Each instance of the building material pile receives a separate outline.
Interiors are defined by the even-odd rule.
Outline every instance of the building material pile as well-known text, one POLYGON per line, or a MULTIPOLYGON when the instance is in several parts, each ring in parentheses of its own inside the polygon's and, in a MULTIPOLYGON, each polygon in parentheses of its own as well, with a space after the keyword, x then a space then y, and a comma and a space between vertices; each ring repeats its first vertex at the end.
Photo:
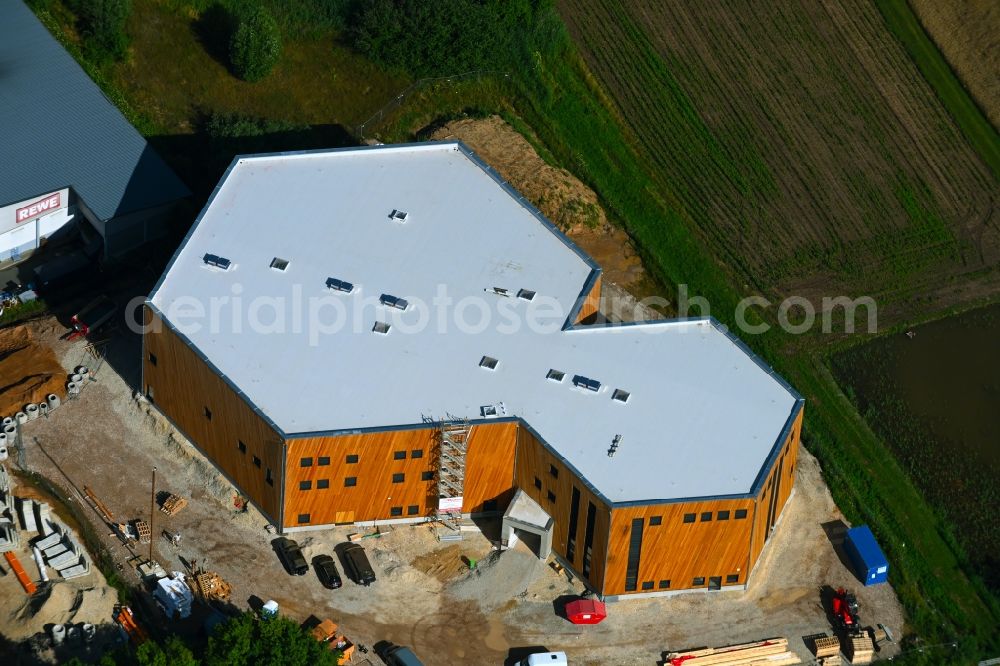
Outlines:
POLYGON ((164 501, 160 509, 163 513, 169 516, 174 516, 187 506, 187 501, 185 498, 172 494, 170 494, 164 501))
POLYGON ((64 386, 66 374, 51 348, 38 343, 27 326, 18 326, 0 330, 0 377, 4 378, 0 391, 0 417, 13 416, 30 404, 46 403, 49 395, 65 396, 66 392, 64 386))
POLYGON ((146 544, 150 543, 151 539, 151 529, 149 523, 143 520, 139 519, 133 522, 139 543, 146 544))
POLYGON ((4 556, 10 569, 15 575, 27 594, 29 595, 34 594, 37 588, 34 583, 27 575, 15 553, 9 551, 4 553, 4 556))
POLYGON ((767 640, 716 648, 708 648, 670 653, 667 659, 672 666, 789 666, 801 663, 800 659, 788 649, 788 640, 784 638, 772 638, 767 640))
POLYGON ((20 546, 19 534, 14 521, 13 506, 13 498, 10 493, 10 483, 9 478, 4 467, 0 466, 0 553, 15 550, 20 546))
POLYGON ((823 636, 817 638, 813 641, 817 664, 824 666, 838 666, 841 664, 840 651, 840 640, 835 636, 823 636))
POLYGON ((170 620, 177 616, 183 619, 189 617, 192 609, 193 597, 191 590, 185 581, 185 575, 181 572, 174 572, 171 577, 158 579, 153 595, 158 606, 162 609, 170 620))
POLYGON ((196 590, 203 599, 210 600, 214 599, 222 601, 226 601, 230 598, 232 589, 231 585, 214 572, 203 572, 195 575, 195 582, 196 590))
POLYGON ((69 530, 63 530, 57 524, 51 523, 52 532, 35 541, 33 546, 41 552, 46 563, 50 567, 55 569, 65 579, 71 579, 86 575, 90 572, 90 564, 84 550, 77 542, 69 530))
POLYGON ((869 664, 873 662, 875 653, 874 649, 874 645, 871 639, 867 634, 860 636, 850 636, 845 641, 845 653, 852 664, 869 664))

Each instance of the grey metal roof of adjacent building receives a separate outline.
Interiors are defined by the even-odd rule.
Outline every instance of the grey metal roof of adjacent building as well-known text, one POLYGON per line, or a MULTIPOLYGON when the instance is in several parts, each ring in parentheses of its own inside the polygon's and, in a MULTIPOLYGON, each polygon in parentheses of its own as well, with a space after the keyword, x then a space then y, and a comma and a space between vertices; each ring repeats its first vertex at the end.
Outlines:
POLYGON ((676 320, 627 325, 573 326, 577 310, 601 269, 463 145, 452 142, 242 157, 233 162, 148 302, 266 418, 287 435, 417 427, 454 417, 473 420, 520 419, 602 496, 615 503, 743 495, 753 492, 801 405, 799 396, 713 319, 676 320), (319 299, 328 299, 321 320, 332 327, 335 312, 342 308, 345 329, 311 337, 307 313, 319 299), (458 329, 454 309, 469 302, 465 322, 481 323, 480 308, 490 313, 490 325, 458 329), (378 303, 383 293, 406 299, 411 305, 404 311, 378 303), (506 326, 512 320, 524 322, 542 307, 556 312, 532 325, 506 326), (354 284, 350 294, 328 289, 329 277, 354 284), (573 384, 576 374, 601 382, 597 392, 573 384), (432 305, 443 287, 455 306, 450 310, 432 305), (226 271, 207 263, 206 254, 232 261, 226 271), (212 322, 191 313, 222 308, 212 322), (386 336, 371 331, 378 320, 392 326, 386 336), (275 256, 289 262, 284 271, 269 267, 275 256), (402 224, 389 218, 394 208, 408 213, 402 224), (515 296, 521 288, 536 292, 532 302, 515 296), (494 369, 480 367, 485 356, 497 360, 494 369), (565 373, 560 382, 546 377, 551 369, 565 373), (607 454, 616 436, 621 436, 613 458, 607 454), (507 288, 509 297, 494 294, 493 287, 507 288))
POLYGON ((34 15, 20 0, 1 0, 0 5, 0 207, 65 187, 71 187, 102 222, 130 212, 153 207, 190 195, 187 188, 34 15))

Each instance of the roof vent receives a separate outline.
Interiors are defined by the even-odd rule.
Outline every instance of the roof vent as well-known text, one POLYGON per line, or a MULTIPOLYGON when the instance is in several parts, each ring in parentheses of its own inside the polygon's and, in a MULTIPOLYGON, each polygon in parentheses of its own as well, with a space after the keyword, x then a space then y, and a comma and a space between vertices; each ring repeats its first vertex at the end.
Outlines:
POLYGON ((517 294, 518 298, 528 301, 532 301, 536 295, 535 291, 524 289, 520 289, 517 294))
POLYGON ((575 375, 573 378, 573 385, 596 393, 600 388, 601 384, 599 381, 579 375, 575 375))
POLYGON ((376 322, 372 330, 376 333, 384 335, 388 334, 391 327, 390 324, 384 322, 376 321, 376 322))
POLYGON ((555 382, 562 382, 565 376, 565 373, 561 371, 553 369, 551 369, 546 373, 546 378, 555 382))
POLYGON ((613 391, 612 398, 613 400, 618 401, 622 403, 627 403, 630 397, 630 392, 620 389, 616 389, 613 391))
POLYGON ((505 288, 499 287, 492 287, 484 290, 488 293, 492 293, 500 296, 509 297, 510 295, 509 290, 505 288))
POLYGON ((506 408, 504 402, 500 402, 495 404, 482 406, 481 409, 481 416, 488 418, 494 418, 507 415, 506 408))
POLYGON ((213 254, 204 254, 203 260, 205 264, 225 270, 229 269, 232 263, 230 260, 213 254))
POLYGON ((274 257, 268 266, 271 268, 280 271, 286 270, 289 264, 288 260, 277 257, 274 257))
POLYGON ((398 209, 393 209, 389 215, 389 218, 394 221, 400 223, 405 223, 408 219, 409 213, 398 209))
POLYGON ((408 302, 404 299, 387 294, 382 294, 380 297, 380 302, 384 305, 401 310, 405 310, 408 306, 408 302))
POLYGON ((327 289, 329 289, 346 293, 350 293, 354 290, 354 286, 352 283, 334 278, 328 278, 326 282, 327 289))
POLYGON ((609 458, 614 456, 617 450, 622 439, 622 434, 616 434, 608 450, 608 456, 609 458))
POLYGON ((493 371, 497 368, 499 361, 495 358, 487 356, 483 356, 479 363, 480 367, 493 371))

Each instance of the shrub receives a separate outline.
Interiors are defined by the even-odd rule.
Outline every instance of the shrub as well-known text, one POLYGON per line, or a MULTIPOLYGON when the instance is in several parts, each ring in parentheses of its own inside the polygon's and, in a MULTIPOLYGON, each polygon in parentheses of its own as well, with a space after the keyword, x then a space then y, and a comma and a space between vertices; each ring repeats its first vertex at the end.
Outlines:
POLYGON ((101 63, 111 60, 119 60, 125 55, 128 45, 128 38, 125 31, 125 26, 131 10, 131 0, 88 0, 76 4, 82 34, 84 38, 84 50, 86 55, 95 61, 101 63))
POLYGON ((260 4, 253 3, 246 5, 242 5, 235 15, 235 24, 230 43, 230 60, 236 76, 251 82, 263 79, 272 69, 279 60, 281 52, 281 40, 279 28, 273 17, 260 4))

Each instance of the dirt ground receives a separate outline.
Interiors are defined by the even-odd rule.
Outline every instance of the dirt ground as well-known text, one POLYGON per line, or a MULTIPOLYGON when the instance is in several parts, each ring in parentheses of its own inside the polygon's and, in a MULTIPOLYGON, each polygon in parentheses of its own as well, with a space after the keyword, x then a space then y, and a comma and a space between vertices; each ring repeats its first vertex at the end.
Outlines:
POLYGON ((29 329, 24 326, 0 329, 0 417, 12 416, 23 409, 26 404, 43 402, 48 394, 54 393, 64 400, 67 375, 49 348, 37 345, 29 329))
MULTIPOLYGON (((145 405, 134 400, 129 387, 111 365, 104 365, 79 396, 46 419, 35 420, 25 428, 27 465, 54 481, 80 502, 83 485, 91 487, 119 519, 146 517, 149 512, 151 467, 158 467, 156 491, 170 491, 189 498, 189 506, 172 518, 156 514, 153 533, 166 529, 183 535, 177 550, 163 539, 154 539, 155 556, 168 570, 183 570, 192 560, 220 573, 233 587, 232 605, 241 608, 273 597, 285 614, 303 621, 310 615, 333 618, 354 641, 369 647, 382 640, 409 645, 429 664, 504 663, 516 647, 539 646, 567 651, 573 664, 657 663, 664 651, 784 635, 804 659, 809 655, 802 637, 831 629, 820 598, 822 585, 855 587, 864 623, 882 622, 901 635, 905 620, 893 590, 888 585, 860 589, 832 546, 823 525, 843 520, 822 480, 816 459, 803 451, 797 471, 796 489, 745 593, 688 594, 667 598, 625 601, 610 605, 610 617, 599 626, 574 627, 554 612, 559 598, 583 591, 522 548, 497 554, 488 536, 495 537, 496 525, 484 524, 485 532, 466 532, 463 542, 439 543, 430 525, 383 527, 381 536, 362 540, 379 578, 369 589, 346 580, 343 588, 331 592, 321 587, 312 572, 303 577, 288 577, 273 554, 264 519, 253 510, 241 513, 233 508, 233 489, 196 450, 145 405), (465 558, 479 561, 471 572, 465 558)), ((343 528, 295 534, 308 560, 330 552, 352 532, 368 533, 367 528, 343 528)), ((81 363, 82 344, 58 341, 58 330, 54 327, 41 337, 53 345, 66 368, 81 363)), ((112 343, 110 358, 139 358, 137 340, 119 335, 112 343)), ((109 536, 107 544, 123 567, 123 576, 136 580, 127 563, 134 553, 109 536)), ((158 610, 144 610, 139 617, 155 631, 167 628, 158 610)), ((197 620, 172 625, 171 630, 196 632, 197 620)), ((86 514, 107 534, 95 511, 86 514)))

